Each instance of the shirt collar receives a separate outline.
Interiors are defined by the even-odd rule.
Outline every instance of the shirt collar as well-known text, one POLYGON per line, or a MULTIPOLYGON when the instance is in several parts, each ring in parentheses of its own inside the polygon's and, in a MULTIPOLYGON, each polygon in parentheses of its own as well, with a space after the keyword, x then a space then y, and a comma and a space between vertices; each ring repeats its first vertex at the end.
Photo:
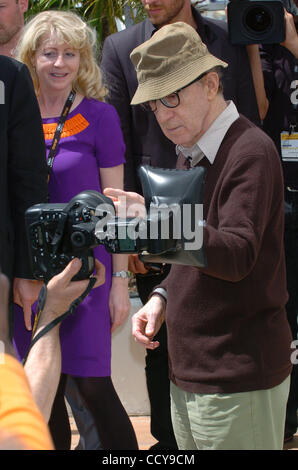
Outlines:
POLYGON ((186 159, 189 159, 190 165, 192 167, 196 166, 199 162, 205 156, 204 154, 197 143, 192 147, 190 148, 184 147, 181 145, 176 145, 176 154, 182 153, 186 159))
POLYGON ((233 102, 229 101, 227 106, 223 112, 219 115, 203 135, 193 147, 187 148, 180 145, 176 145, 176 153, 182 152, 185 158, 191 157, 190 164, 192 167, 196 166, 203 157, 206 156, 210 163, 213 164, 217 153, 226 133, 234 121, 235 121, 239 118, 239 114, 233 102))

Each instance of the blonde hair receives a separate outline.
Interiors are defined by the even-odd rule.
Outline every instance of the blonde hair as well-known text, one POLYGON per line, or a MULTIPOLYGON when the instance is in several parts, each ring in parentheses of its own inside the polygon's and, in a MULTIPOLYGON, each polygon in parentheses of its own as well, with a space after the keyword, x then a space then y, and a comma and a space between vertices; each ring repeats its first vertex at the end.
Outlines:
POLYGON ((80 52, 80 63, 78 73, 73 85, 73 89, 78 92, 89 98, 94 98, 102 102, 107 93, 107 91, 102 83, 102 78, 100 70, 96 62, 96 35, 92 29, 76 14, 68 11, 58 11, 52 10, 39 13, 30 20, 24 29, 17 48, 17 59, 26 64, 30 71, 37 96, 39 92, 39 81, 33 63, 34 56, 43 39, 55 34, 59 43, 67 43, 71 48, 80 52))

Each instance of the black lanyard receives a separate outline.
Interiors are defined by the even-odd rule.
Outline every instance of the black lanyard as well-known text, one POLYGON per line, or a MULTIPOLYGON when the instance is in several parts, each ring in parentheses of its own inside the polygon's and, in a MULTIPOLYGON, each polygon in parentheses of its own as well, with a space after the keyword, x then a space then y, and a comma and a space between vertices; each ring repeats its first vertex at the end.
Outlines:
POLYGON ((49 152, 47 166, 48 164, 48 180, 49 182, 51 172, 54 162, 55 157, 57 152, 58 145, 62 132, 65 122, 75 98, 76 94, 77 93, 72 89, 65 103, 57 125, 52 143, 49 152))
POLYGON ((38 340, 41 337, 49 331, 67 317, 71 314, 74 314, 76 309, 80 304, 87 296, 93 287, 96 281, 96 277, 90 276, 88 286, 82 295, 72 302, 68 310, 45 326, 36 336, 34 336, 37 328, 40 317, 45 305, 47 292, 47 287, 45 283, 40 292, 38 299, 38 312, 35 318, 32 336, 28 351, 22 361, 23 366, 27 359, 28 355, 30 351, 33 346, 38 340))

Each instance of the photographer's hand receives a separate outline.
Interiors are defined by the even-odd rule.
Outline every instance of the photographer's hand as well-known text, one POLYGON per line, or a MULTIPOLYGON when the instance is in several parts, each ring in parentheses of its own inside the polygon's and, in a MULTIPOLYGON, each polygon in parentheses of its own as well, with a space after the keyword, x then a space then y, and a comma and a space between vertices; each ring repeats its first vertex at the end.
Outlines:
MULTIPOLYGON (((31 388, 33 396, 35 400, 46 420, 48 420, 50 416, 52 404, 56 393, 60 377, 61 369, 61 357, 59 333, 60 323, 38 340, 32 347, 30 351, 25 365, 25 369, 31 388)), ((72 302, 76 299, 81 296, 88 286, 88 280, 76 281, 71 281, 81 268, 81 261, 78 259, 73 259, 62 272, 51 279, 47 286, 47 294, 45 306, 41 314, 35 336, 47 325, 69 309, 72 302)), ((96 281, 94 288, 102 285, 105 281, 105 267, 96 259, 96 281)))
POLYGON ((142 344, 149 349, 156 349, 159 345, 159 341, 153 341, 154 336, 156 335, 164 321, 164 315, 165 311, 166 303, 160 296, 153 295, 150 299, 132 318, 132 333, 136 341, 142 344))
MULTIPOLYGON (((80 260, 76 258, 70 262, 62 272, 52 278, 47 285, 47 294, 45 307, 40 319, 39 326, 43 323, 47 323, 48 318, 51 321, 68 310, 71 304, 76 298, 80 297, 87 288, 89 280, 88 279, 79 281, 71 281, 81 268, 82 264, 80 260)), ((96 282, 93 288, 95 288, 105 283, 105 266, 96 259, 95 260, 96 273, 92 276, 96 278, 96 282)))
POLYGON ((298 37, 294 20, 293 15, 285 10, 285 15, 286 35, 285 40, 281 45, 288 49, 297 59, 298 57, 298 37))

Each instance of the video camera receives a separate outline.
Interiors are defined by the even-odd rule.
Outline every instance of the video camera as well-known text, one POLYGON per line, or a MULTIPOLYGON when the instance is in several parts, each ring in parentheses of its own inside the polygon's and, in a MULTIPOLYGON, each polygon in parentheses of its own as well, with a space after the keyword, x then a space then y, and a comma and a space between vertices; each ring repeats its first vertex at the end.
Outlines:
POLYGON ((285 37, 284 7, 282 0, 230 0, 227 7, 228 15, 228 26, 230 42, 233 44, 238 44, 242 45, 249 44, 269 44, 280 43, 284 41, 285 37))
POLYGON ((82 268, 73 280, 86 279, 94 272, 94 258, 93 247, 103 244, 109 253, 138 253, 143 262, 160 262, 206 266, 205 257, 202 244, 203 218, 202 205, 205 170, 202 166, 188 170, 172 170, 160 169, 143 166, 139 171, 148 217, 116 217, 113 201, 96 191, 84 191, 77 195, 67 204, 38 204, 29 208, 25 214, 26 227, 34 277, 47 281, 64 269, 71 259, 78 257, 82 262, 82 268))

